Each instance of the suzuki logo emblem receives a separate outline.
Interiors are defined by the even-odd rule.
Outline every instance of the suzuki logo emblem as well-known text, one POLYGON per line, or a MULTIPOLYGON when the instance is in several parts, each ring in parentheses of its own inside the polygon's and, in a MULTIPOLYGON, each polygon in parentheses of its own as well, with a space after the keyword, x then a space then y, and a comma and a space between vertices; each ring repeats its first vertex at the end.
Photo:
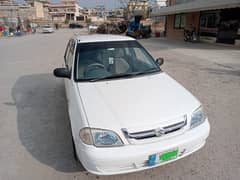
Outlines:
POLYGON ((165 134, 165 130, 161 128, 158 128, 153 131, 155 131, 155 135, 158 137, 165 134))

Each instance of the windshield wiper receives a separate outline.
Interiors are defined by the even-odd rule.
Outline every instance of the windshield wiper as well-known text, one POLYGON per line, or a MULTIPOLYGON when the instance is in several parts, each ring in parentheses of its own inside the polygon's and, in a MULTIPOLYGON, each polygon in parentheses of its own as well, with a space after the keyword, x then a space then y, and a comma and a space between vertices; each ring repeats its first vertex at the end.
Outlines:
POLYGON ((135 75, 141 75, 146 74, 159 72, 161 70, 154 68, 153 68, 140 72, 136 72, 135 75))
POLYGON ((106 76, 98 78, 91 79, 90 82, 94 82, 107 79, 112 79, 126 77, 130 77, 135 76, 135 73, 126 73, 122 74, 118 74, 111 76, 106 76))
POLYGON ((152 73, 159 72, 159 69, 153 68, 150 69, 146 71, 138 72, 126 73, 122 74, 118 74, 111 76, 107 76, 96 78, 90 80, 90 82, 94 82, 103 80, 108 79, 122 78, 125 77, 132 77, 140 75, 152 73))

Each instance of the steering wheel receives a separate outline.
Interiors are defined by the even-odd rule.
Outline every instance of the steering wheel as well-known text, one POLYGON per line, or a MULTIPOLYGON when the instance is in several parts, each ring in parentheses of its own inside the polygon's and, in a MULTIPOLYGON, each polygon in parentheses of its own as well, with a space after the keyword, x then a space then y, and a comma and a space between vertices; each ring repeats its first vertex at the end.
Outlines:
POLYGON ((106 69, 104 65, 100 63, 95 63, 88 65, 85 70, 84 73, 85 76, 91 71, 95 69, 102 69, 106 71, 106 69))

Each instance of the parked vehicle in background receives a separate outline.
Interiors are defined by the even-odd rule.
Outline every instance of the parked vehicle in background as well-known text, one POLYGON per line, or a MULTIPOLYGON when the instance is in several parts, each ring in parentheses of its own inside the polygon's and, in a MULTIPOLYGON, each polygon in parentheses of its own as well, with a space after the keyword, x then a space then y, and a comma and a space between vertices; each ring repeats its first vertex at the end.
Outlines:
POLYGON ((128 24, 126 35, 129 36, 136 38, 147 38, 151 37, 151 27, 150 25, 146 26, 146 24, 144 27, 143 23, 141 23, 142 16, 140 15, 137 15, 133 16, 130 20, 128 24))
POLYGON ((126 32, 127 28, 127 23, 126 21, 123 21, 119 22, 106 22, 99 25, 97 30, 96 32, 100 34, 121 34, 125 32, 126 32))
POLYGON ((174 161, 189 155, 203 147, 209 134, 210 128, 208 119, 200 102, 189 92, 167 74, 161 70, 159 66, 163 64, 163 59, 159 58, 155 61, 146 49, 134 39, 126 36, 106 35, 87 35, 83 36, 74 36, 68 43, 65 53, 65 67, 54 69, 54 76, 65 78, 65 87, 73 140, 73 147, 75 151, 75 156, 82 163, 86 170, 94 174, 105 175, 118 174, 138 171, 155 167, 174 161))
POLYGON ((54 30, 53 26, 49 25, 44 25, 42 28, 42 33, 53 33, 54 31, 54 30))
POLYGON ((70 23, 69 26, 69 28, 73 28, 71 29, 78 28, 83 28, 84 26, 80 24, 74 23, 70 23))
POLYGON ((90 24, 88 27, 89 32, 91 33, 95 33, 97 30, 99 26, 96 24, 90 24))

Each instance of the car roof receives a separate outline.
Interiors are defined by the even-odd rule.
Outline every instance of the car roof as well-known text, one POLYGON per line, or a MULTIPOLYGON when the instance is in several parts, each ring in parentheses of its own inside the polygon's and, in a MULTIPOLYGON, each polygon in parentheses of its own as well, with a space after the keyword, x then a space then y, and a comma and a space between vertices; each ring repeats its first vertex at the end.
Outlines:
POLYGON ((77 43, 81 43, 98 42, 104 42, 121 41, 134 41, 135 39, 130 37, 118 35, 106 35, 98 34, 94 34, 92 35, 76 35, 75 39, 79 42, 77 43))

